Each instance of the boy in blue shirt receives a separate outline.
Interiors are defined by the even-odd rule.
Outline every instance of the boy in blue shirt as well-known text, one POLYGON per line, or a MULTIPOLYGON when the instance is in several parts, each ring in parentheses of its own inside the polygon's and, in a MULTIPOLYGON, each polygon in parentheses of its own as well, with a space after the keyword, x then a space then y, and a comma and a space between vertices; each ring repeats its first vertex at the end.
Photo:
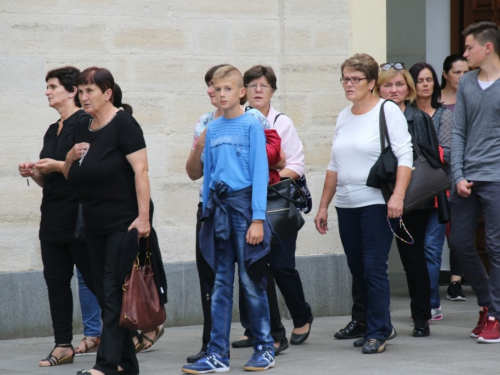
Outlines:
POLYGON ((243 369, 247 371, 261 371, 275 366, 273 342, 270 332, 270 320, 264 272, 270 247, 271 231, 269 223, 266 218, 268 171, 265 134, 259 121, 241 109, 240 100, 245 94, 242 75, 235 67, 229 65, 216 70, 213 80, 216 97, 225 115, 213 121, 207 129, 205 145, 203 203, 203 226, 200 233, 203 255, 215 275, 215 282, 212 294, 212 328, 210 341, 207 348, 207 355, 193 364, 184 365, 182 371, 186 373, 216 373, 229 371, 229 337, 231 325, 235 263, 238 263, 239 277, 243 286, 249 312, 254 342, 254 353, 243 369))

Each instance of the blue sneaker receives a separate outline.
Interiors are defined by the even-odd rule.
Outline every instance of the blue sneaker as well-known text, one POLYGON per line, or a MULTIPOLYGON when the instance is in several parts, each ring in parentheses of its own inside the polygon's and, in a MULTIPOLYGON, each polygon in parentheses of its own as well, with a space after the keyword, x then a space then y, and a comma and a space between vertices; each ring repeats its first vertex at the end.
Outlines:
POLYGON ((249 361, 245 364, 244 369, 246 371, 262 371, 274 367, 275 363, 274 357, 273 350, 263 349, 260 344, 255 350, 249 361))
POLYGON ((229 359, 226 357, 222 358, 214 354, 208 354, 194 363, 183 366, 182 372, 191 374, 195 374, 216 373, 229 372, 230 369, 229 364, 229 359))

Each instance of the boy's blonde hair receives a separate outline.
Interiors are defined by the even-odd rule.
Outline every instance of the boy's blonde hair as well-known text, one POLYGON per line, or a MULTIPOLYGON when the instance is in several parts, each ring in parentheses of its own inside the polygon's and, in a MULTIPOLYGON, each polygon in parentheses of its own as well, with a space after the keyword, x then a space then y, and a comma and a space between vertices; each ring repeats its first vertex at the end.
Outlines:
POLYGON ((213 79, 214 85, 217 80, 227 78, 233 78, 235 79, 237 83, 239 88, 243 87, 243 77, 240 71, 235 67, 231 65, 226 65, 216 70, 213 76, 213 79))

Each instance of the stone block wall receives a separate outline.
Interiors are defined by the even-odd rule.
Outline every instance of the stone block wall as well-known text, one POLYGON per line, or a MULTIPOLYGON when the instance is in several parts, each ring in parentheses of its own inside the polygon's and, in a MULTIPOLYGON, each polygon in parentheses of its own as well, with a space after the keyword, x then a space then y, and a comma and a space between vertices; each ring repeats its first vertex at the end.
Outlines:
MULTIPOLYGON (((339 80, 341 62, 351 54, 353 33, 351 25, 354 0, 256 0, 252 1, 156 0, 2 0, 0 7, 0 180, 0 272, 42 269, 37 233, 41 190, 33 181, 30 186, 18 175, 17 164, 26 160, 37 161, 44 134, 49 125, 58 119, 58 114, 46 105, 44 76, 48 70, 64 65, 73 65, 81 69, 94 65, 108 67, 124 92, 124 102, 132 104, 136 118, 143 128, 147 140, 152 195, 156 208, 155 222, 165 262, 194 261, 194 227, 199 182, 191 182, 185 172, 184 166, 191 147, 193 129, 199 116, 212 108, 205 92, 204 73, 213 65, 225 62, 233 64, 244 71, 255 64, 272 65, 278 76, 278 90, 273 99, 273 105, 293 119, 306 151, 306 171, 315 206, 299 236, 298 255, 342 253, 336 227, 336 216, 333 208, 330 213, 330 235, 321 236, 315 232, 313 220, 321 195, 324 175, 329 158, 336 116, 347 104, 339 80)), ((367 3, 382 4, 386 1, 370 0, 367 3)))

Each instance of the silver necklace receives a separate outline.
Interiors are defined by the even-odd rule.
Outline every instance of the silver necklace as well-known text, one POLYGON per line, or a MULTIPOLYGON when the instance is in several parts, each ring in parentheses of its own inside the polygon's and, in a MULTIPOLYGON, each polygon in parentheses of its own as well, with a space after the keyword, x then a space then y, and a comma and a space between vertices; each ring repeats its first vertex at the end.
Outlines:
POLYGON ((91 126, 94 119, 92 117, 89 121, 88 130, 91 132, 96 132, 101 130, 109 124, 115 117, 117 112, 115 112, 113 116, 112 116, 110 120, 109 120, 103 125, 96 129, 91 129, 91 126))

